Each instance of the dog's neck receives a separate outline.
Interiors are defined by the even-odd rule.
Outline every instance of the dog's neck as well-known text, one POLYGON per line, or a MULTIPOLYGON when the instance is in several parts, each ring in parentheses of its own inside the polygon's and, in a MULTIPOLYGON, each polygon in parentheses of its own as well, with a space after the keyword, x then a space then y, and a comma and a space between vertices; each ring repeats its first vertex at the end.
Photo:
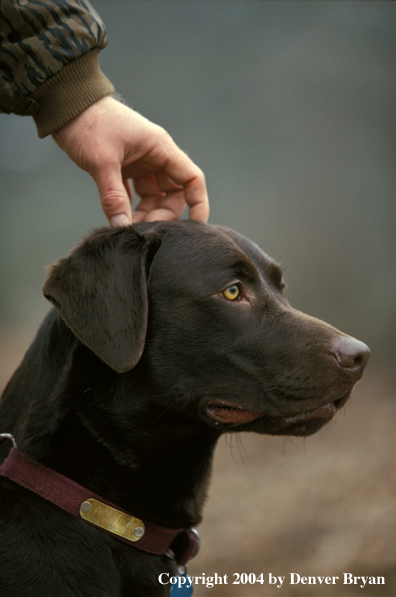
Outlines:
POLYGON ((207 430, 204 425, 177 416, 168 408, 156 412, 151 393, 153 389, 146 380, 140 378, 138 369, 122 375, 98 365, 98 358, 92 354, 87 358, 87 349, 70 333, 68 337, 62 336, 64 354, 55 356, 57 360, 49 368, 42 365, 49 359, 54 359, 51 353, 51 342, 57 341, 57 328, 63 324, 57 316, 55 321, 47 321, 53 327, 46 351, 38 356, 32 345, 21 366, 43 371, 43 376, 38 376, 23 388, 10 383, 3 396, 5 431, 15 434, 21 450, 31 457, 67 476, 128 511, 133 515, 169 527, 187 527, 196 525, 201 519, 203 506, 210 477, 214 449, 219 435, 207 430), (7 407, 13 400, 13 395, 22 393, 26 396, 25 420, 21 420, 20 414, 7 407), (112 403, 112 416, 108 416, 106 405, 112 403), (120 408, 118 415, 114 416, 119 402, 120 408), (99 395, 106 387, 106 396, 99 395), (150 410, 145 407, 152 402, 150 410), (126 402, 131 407, 125 409, 126 402))
POLYGON ((133 450, 133 446, 129 455, 125 454, 125 464, 116 441, 113 450, 97 444, 97 440, 74 413, 70 413, 52 435, 41 434, 39 446, 31 436, 31 430, 29 424, 26 429, 27 442, 22 442, 21 448, 27 454, 128 511, 134 516, 171 528, 188 528, 196 525, 202 520, 202 511, 211 474, 213 452, 218 438, 211 435, 194 434, 181 439, 168 448, 156 446, 146 450, 144 457, 134 454, 134 465, 130 466, 127 462, 133 450))
MULTIPOLYGON (((145 453, 135 451, 133 446, 138 443, 132 441, 127 451, 123 442, 117 445, 116 436, 113 447, 102 446, 98 447, 96 439, 75 414, 68 416, 51 441, 51 461, 46 463, 81 484, 88 485, 92 490, 128 511, 136 517, 149 520, 161 525, 171 527, 189 527, 198 524, 202 517, 202 510, 210 478, 213 454, 217 439, 214 435, 193 434, 179 438, 177 442, 166 447, 160 443, 146 447, 145 453), (132 466, 129 461, 132 455, 134 461, 132 466)), ((165 433, 168 422, 164 420, 164 428, 158 434, 165 433)), ((141 442, 145 438, 134 438, 141 442)))

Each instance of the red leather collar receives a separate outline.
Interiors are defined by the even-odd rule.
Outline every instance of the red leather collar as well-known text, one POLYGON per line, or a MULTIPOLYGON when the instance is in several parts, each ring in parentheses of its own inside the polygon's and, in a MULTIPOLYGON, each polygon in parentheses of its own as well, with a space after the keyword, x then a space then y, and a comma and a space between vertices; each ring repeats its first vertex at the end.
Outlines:
MULTIPOLYGON (((90 499, 94 499, 119 511, 129 514, 107 500, 99 496, 70 479, 32 459, 13 447, 0 468, 0 474, 6 477, 56 505, 72 515, 80 518, 80 507, 82 503, 90 499)), ((171 549, 175 555, 175 559, 180 566, 184 566, 198 552, 199 539, 196 531, 191 529, 173 529, 160 526, 144 520, 145 533, 139 540, 132 542, 117 535, 117 538, 141 550, 155 554, 163 554, 171 549)))

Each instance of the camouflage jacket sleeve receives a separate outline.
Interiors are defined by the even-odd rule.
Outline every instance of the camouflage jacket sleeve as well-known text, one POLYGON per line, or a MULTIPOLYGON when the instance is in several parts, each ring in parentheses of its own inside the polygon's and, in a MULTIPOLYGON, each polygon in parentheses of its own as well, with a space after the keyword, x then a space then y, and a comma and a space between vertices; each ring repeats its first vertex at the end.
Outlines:
POLYGON ((1 81, 0 112, 34 116, 40 138, 44 137, 60 128, 97 100, 114 92, 114 87, 101 71, 99 65, 98 54, 107 44, 107 35, 101 19, 87 0, 1 0, 1 44, 0 65, 1 81))

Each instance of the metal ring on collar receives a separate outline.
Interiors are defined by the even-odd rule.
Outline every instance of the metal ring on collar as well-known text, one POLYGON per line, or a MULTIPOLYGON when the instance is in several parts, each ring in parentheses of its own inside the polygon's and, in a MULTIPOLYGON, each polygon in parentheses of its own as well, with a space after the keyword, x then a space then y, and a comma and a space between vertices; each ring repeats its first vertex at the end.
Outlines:
POLYGON ((196 537, 197 541, 197 545, 190 559, 195 558, 198 553, 200 549, 200 536, 198 530, 193 527, 192 527, 188 530, 196 537))
POLYGON ((11 441, 13 445, 13 447, 17 449, 17 445, 15 440, 13 436, 13 435, 6 433, 0 433, 0 441, 3 439, 7 439, 11 441))

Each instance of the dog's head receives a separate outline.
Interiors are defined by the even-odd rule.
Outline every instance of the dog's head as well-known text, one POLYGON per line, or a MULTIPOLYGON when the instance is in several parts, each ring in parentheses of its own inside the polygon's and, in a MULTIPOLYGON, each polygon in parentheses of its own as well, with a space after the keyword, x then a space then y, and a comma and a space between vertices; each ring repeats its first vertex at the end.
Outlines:
POLYGON ((141 224, 123 229, 97 231, 80 245, 71 255, 54 266, 44 287, 44 294, 52 302, 74 334, 108 366, 123 376, 144 376, 144 386, 152 400, 158 400, 159 409, 206 428, 208 432, 245 431, 274 434, 308 435, 316 431, 344 405, 357 381, 361 378, 370 353, 366 345, 313 318, 293 309, 283 294, 284 285, 281 268, 253 243, 241 235, 228 229, 192 222, 179 222, 141 224))

